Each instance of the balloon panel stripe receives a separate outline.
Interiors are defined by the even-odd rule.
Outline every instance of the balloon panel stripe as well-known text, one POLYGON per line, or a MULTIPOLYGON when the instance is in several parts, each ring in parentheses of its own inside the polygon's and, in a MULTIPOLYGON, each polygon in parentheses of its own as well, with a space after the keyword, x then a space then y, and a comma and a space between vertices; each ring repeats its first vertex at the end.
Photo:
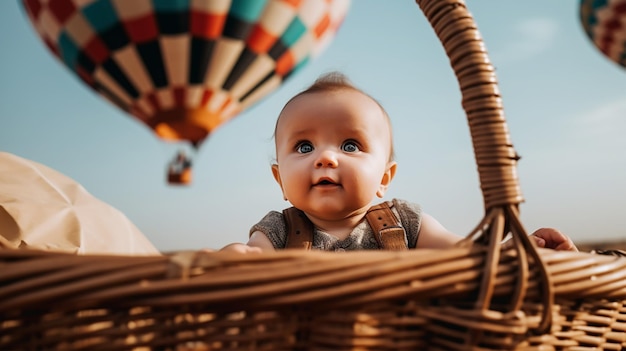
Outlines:
POLYGON ((76 43, 78 47, 82 47, 94 37, 97 36, 96 35, 91 26, 85 18, 77 11, 69 20, 65 22, 65 31, 72 40, 76 43))
POLYGON ((329 27, 330 25, 330 16, 326 13, 315 26, 313 32, 313 33, 316 38, 320 38, 329 27))
POLYGON ((93 88, 95 83, 94 78, 93 80, 92 72, 86 71, 83 67, 79 66, 77 66, 75 71, 76 73, 83 82, 93 88))
POLYGON ((334 0, 330 2, 328 11, 331 15, 333 26, 335 30, 339 27, 345 17, 345 16, 349 9, 350 4, 350 0, 334 0))
POLYGON ((113 26, 118 25, 120 21, 115 10, 110 1, 100 0, 102 1, 95 2, 85 7, 81 11, 86 19, 88 20, 96 32, 103 33, 113 26))
POLYGON ((154 41, 150 42, 137 44, 137 50, 149 74, 153 84, 155 87, 160 88, 166 87, 168 83, 164 66, 161 54, 161 50, 158 41, 154 41))
POLYGON ((190 39, 188 35, 179 35, 175 36, 162 36, 160 40, 162 51, 162 56, 165 64, 169 85, 181 86, 187 83, 188 73, 188 67, 190 62, 189 53, 190 39))
POLYGON ((148 102, 153 109, 159 111, 157 110, 161 110, 162 106, 161 108, 158 98, 157 100, 156 92, 151 92, 153 93, 149 93, 146 97, 148 102))
POLYGON ((209 39, 217 39, 221 34, 223 30, 226 20, 226 15, 207 14, 200 12, 192 11, 190 16, 191 18, 191 25, 190 29, 193 36, 202 37, 209 39))
POLYGON ((146 116, 143 110, 139 109, 137 106, 133 105, 130 105, 128 109, 128 114, 132 115, 137 120, 142 122, 146 120, 146 116))
POLYGON ((42 9, 42 5, 40 4, 39 0, 24 0, 26 1, 22 3, 26 9, 31 18, 32 19, 36 22, 38 19, 42 9))
POLYGON ((240 55, 244 47, 244 43, 242 41, 225 38, 222 38, 216 42, 213 56, 209 65, 209 69, 205 81, 206 85, 215 89, 220 89, 225 81, 240 55))
POLYGON ((135 87, 139 90, 140 95, 144 94, 154 89, 154 87, 148 73, 145 69, 142 61, 137 52, 136 45, 130 45, 118 51, 113 54, 116 63, 118 64, 132 84, 135 87))
POLYGON ((58 21, 59 23, 64 24, 72 15, 76 11, 76 7, 71 2, 67 1, 51 1, 47 4, 50 11, 58 21))
POLYGON ((249 67, 251 63, 255 60, 258 55, 250 50, 249 48, 245 47, 243 51, 239 57, 235 65, 232 69, 225 82, 222 88, 225 90, 230 90, 249 67))
POLYGON ((79 49, 73 41, 66 32, 62 32, 59 38, 58 44, 63 62, 71 69, 74 70, 77 60, 79 53, 79 49))
POLYGON ((122 110, 127 112, 130 110, 129 109, 128 105, 112 92, 107 88, 103 85, 96 81, 94 85, 96 91, 97 91, 108 100, 122 110))
POLYGON ((213 94, 212 90, 208 89, 205 89, 202 96, 200 104, 202 106, 207 106, 211 97, 213 94))
MULTIPOLYGON (((232 98, 231 100, 230 94, 224 94, 225 98, 223 102, 219 108, 218 111, 221 112, 229 108, 233 103, 232 98)), ((227 116, 223 115, 222 116, 221 118, 223 119, 227 116)))
POLYGON ((128 79, 124 73, 113 59, 109 59, 103 63, 102 67, 117 84, 130 96, 135 99, 139 97, 139 92, 135 87, 128 79))
POLYGON ((227 104, 229 100, 229 95, 226 93, 220 90, 216 90, 214 91, 213 91, 207 105, 207 109, 212 112, 217 113, 222 107, 223 106, 227 104))
POLYGON ((616 62, 621 64, 621 59, 624 53, 624 42, 626 39, 626 1, 619 3, 613 3, 611 9, 611 15, 605 23, 606 31, 602 49, 606 52, 607 56, 616 62))
POLYGON ((326 1, 314 0, 305 0, 303 4, 299 7, 298 12, 298 16, 307 28, 314 28, 328 11, 330 7, 326 1))
POLYGON ((174 107, 175 107, 175 100, 173 95, 173 91, 170 89, 165 89, 161 90, 157 90, 155 93, 156 98, 158 101, 159 105, 163 109, 170 109, 174 107))
POLYGON ((190 0, 153 0, 154 7, 155 11, 160 12, 183 12, 188 10, 190 6, 190 0))
POLYGON ((173 35, 182 34, 188 32, 189 28, 190 21, 188 12, 158 12, 155 14, 157 21, 158 25, 161 35, 173 35))
MULTIPOLYGON (((83 7, 99 0, 70 0, 68 1, 72 1, 74 5, 78 8, 83 7)), ((124 0, 112 0, 115 1, 126 1, 124 0)))
POLYGON ((60 34, 62 29, 60 25, 49 11, 44 10, 39 18, 39 30, 46 34, 45 35, 44 38, 48 40, 56 48, 60 34))
POLYGON ((295 67, 286 74, 283 79, 287 79, 292 75, 298 71, 308 63, 310 59, 310 57, 306 57, 303 59, 295 65, 295 67))
POLYGON ((127 34, 132 42, 136 43, 140 43, 155 40, 159 35, 158 28, 156 20, 153 14, 148 14, 143 16, 137 17, 133 19, 125 20, 123 24, 127 34))
POLYGON ((320 38, 319 38, 310 52, 310 57, 315 57, 322 51, 326 49, 332 39, 333 35, 334 34, 331 33, 324 35, 320 38))
POLYGON ((254 86, 248 91, 242 95, 238 100, 242 103, 256 91, 261 87, 274 76, 275 76, 275 72, 270 72, 264 77, 254 86))
MULTIPOLYGON (((144 17, 146 15, 154 13, 153 7, 152 0, 112 0, 113 7, 114 7, 118 17, 125 22, 132 19, 140 17, 144 17)), ((85 0, 75 0, 83 2, 87 0, 85 0)), ((88 0, 89 1, 101 1, 99 0, 88 0)))
POLYGON ((253 25, 252 23, 243 21, 235 17, 229 15, 227 16, 222 35, 224 37, 236 39, 243 40, 247 37, 251 30, 253 25))
POLYGON ((253 87, 268 74, 273 74, 275 66, 275 61, 265 54, 261 54, 256 57, 248 66, 241 76, 236 80, 233 86, 229 89, 231 94, 234 98, 239 99, 248 91, 253 87))
POLYGON ((310 32, 306 32, 297 42, 290 46, 288 51, 293 55, 294 61, 296 64, 302 61, 302 60, 310 55, 311 49, 316 43, 316 42, 310 32))
POLYGON ((94 62, 90 59, 88 55, 86 55, 84 51, 79 54, 79 55, 77 59, 76 68, 77 70, 80 69, 85 73, 89 73, 90 75, 94 71, 96 66, 94 62))
POLYGON ((110 52, 104 42, 103 42, 96 36, 83 47, 82 53, 86 56, 92 61, 94 65, 98 65, 105 61, 110 56, 110 52))
POLYGON ((281 33, 283 33, 296 15, 296 11, 292 6, 281 1, 270 1, 267 5, 261 16, 257 21, 257 25, 262 28, 266 32, 271 33, 272 36, 279 37, 281 33))
POLYGON ((288 49, 288 46, 285 45, 282 40, 277 40, 274 44, 272 48, 268 51, 268 55, 277 61, 288 49))
POLYGON ((193 37, 191 43, 191 61, 188 80, 190 84, 200 84, 204 82, 204 78, 207 72, 211 58, 212 57, 215 44, 215 40, 209 40, 198 37, 193 37))
POLYGON ((284 77, 290 72, 295 65, 296 64, 296 60, 291 51, 286 51, 285 54, 280 57, 276 62, 276 73, 281 76, 284 77))
POLYGON ((222 124, 227 121, 231 119, 239 113, 241 112, 240 105, 234 101, 229 100, 227 105, 224 105, 221 110, 220 110, 218 115, 220 120, 219 124, 222 124))
POLYGON ((598 8, 606 7, 608 4, 609 0, 592 0, 590 3, 592 8, 595 10, 600 9, 598 8))
POLYGON ((259 25, 255 25, 251 33, 247 39, 247 45, 250 50, 258 54, 265 53, 269 51, 273 45, 277 41, 277 37, 266 31, 259 25))
POLYGON ((234 17, 241 21, 248 22, 254 22, 258 19, 264 8, 266 4, 266 0, 233 0, 229 12, 229 17, 234 17))
POLYGON ((184 107, 185 105, 186 96, 186 92, 185 88, 181 87, 177 87, 173 89, 173 92, 174 102, 177 107, 184 107))
POLYGON ((200 102, 202 98, 204 92, 204 88, 199 85, 192 85, 187 87, 185 97, 183 104, 184 107, 188 108, 201 107, 200 102))
POLYGON ((317 42, 313 46, 310 51, 310 57, 316 57, 321 51, 325 50, 332 40, 334 36, 342 22, 343 17, 337 15, 338 11, 346 8, 343 6, 347 6, 346 2, 337 1, 332 4, 331 8, 333 11, 328 14, 329 22, 323 31, 317 39, 317 42))
POLYGON ((294 43, 298 41, 307 30, 307 28, 303 22, 301 21, 299 17, 294 17, 294 18, 287 29, 283 34, 280 39, 283 44, 287 47, 291 47, 294 43))
POLYGON ((224 15, 228 12, 231 5, 231 0, 214 0, 210 1, 202 0, 191 0, 191 9, 199 11, 216 15, 224 15))
POLYGON ((60 57, 60 52, 59 54, 58 48, 49 38, 45 37, 43 39, 44 43, 49 50, 57 57, 60 57))
POLYGON ((139 99, 135 101, 134 108, 142 113, 141 114, 140 116, 139 116, 141 120, 145 120, 148 116, 152 116, 155 112, 154 107, 148 100, 147 97, 143 96, 145 97, 139 99))
POLYGON ((294 8, 297 8, 302 2, 302 0, 278 0, 281 1, 283 3, 288 5, 294 8))
POLYGON ((112 95, 113 95, 126 106, 132 104, 133 99, 129 96, 126 93, 110 75, 103 68, 97 68, 94 74, 95 85, 103 87, 112 95))
POLYGON ((117 50, 131 43, 121 23, 117 23, 106 30, 100 32, 100 36, 103 41, 111 51, 117 50))
POLYGON ((252 89, 249 93, 245 95, 240 103, 240 109, 244 110, 252 105, 261 99, 269 94, 280 86, 283 82, 283 78, 277 75, 274 75, 263 81, 261 85, 252 89))

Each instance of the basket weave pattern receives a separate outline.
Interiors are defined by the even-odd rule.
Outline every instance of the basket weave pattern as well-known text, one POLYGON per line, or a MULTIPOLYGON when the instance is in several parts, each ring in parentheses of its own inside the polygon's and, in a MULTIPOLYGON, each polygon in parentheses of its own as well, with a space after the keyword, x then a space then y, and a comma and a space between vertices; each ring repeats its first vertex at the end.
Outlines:
POLYGON ((618 351, 626 346, 626 309, 624 305, 626 260, 611 256, 541 249, 540 253, 553 281, 555 300, 550 309, 551 329, 537 335, 531 332, 541 324, 541 288, 532 274, 527 281, 527 299, 517 311, 507 309, 518 279, 518 259, 514 249, 503 250, 492 287, 494 297, 490 310, 476 309, 475 303, 483 273, 487 247, 475 246, 444 251, 423 249, 404 252, 350 252, 344 254, 288 251, 242 257, 228 253, 180 252, 162 257, 82 256, 25 250, 2 250, 3 270, 0 293, 0 312, 3 316, 0 341, 3 349, 111 349, 254 349, 258 350, 305 349, 417 350, 424 349, 464 349, 473 342, 487 349, 524 349, 533 345, 564 350, 579 346, 618 351))
POLYGON ((518 159, 509 136, 494 69, 473 19, 461 0, 416 0, 443 45, 460 85, 473 143, 486 215, 458 247, 445 250, 420 249, 403 252, 371 251, 341 253, 285 251, 252 255, 217 252, 179 252, 153 257, 74 255, 31 250, 0 249, 0 349, 41 350, 336 350, 340 349, 359 350, 626 350, 626 258, 608 255, 538 249, 530 242, 519 219, 518 206, 523 201, 515 169, 518 159), (507 234, 513 236, 506 248, 500 243, 507 234))

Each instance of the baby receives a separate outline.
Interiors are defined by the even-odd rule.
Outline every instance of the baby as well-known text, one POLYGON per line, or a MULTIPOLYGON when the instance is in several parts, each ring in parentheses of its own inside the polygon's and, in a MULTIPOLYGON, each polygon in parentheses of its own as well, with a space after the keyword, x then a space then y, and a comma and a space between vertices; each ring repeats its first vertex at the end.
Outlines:
MULTIPOLYGON (((296 95, 286 103, 278 118, 275 129, 276 163, 271 166, 273 176, 281 188, 284 199, 290 202, 303 216, 304 220, 312 224, 313 232, 312 249, 331 251, 381 249, 381 244, 370 224, 365 219, 375 197, 382 198, 393 180, 397 167, 394 157, 391 123, 388 115, 380 103, 356 87, 341 73, 334 72, 322 76, 307 89, 296 95)), ((448 230, 433 217, 423 212, 418 204, 396 199, 384 203, 404 230, 405 243, 407 248, 443 248, 450 247, 463 238, 448 230)), ((288 240, 288 225, 282 212, 272 211, 251 228, 248 244, 236 243, 225 246, 222 250, 241 252, 255 252, 285 248, 288 240)), ((542 228, 531 234, 538 246, 562 250, 577 250, 571 239, 552 228, 542 228)))

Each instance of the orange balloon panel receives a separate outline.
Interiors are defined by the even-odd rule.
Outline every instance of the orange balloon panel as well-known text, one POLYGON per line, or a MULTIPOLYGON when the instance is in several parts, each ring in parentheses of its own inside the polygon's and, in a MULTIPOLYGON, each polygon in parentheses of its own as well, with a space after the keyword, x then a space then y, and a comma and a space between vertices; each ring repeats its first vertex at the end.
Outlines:
POLYGON ((159 137, 169 140, 185 140, 198 144, 216 128, 279 87, 283 81, 322 50, 332 39, 347 13, 350 0, 54 0, 22 0, 23 5, 38 34, 54 54, 80 78, 104 97, 154 130, 159 137))

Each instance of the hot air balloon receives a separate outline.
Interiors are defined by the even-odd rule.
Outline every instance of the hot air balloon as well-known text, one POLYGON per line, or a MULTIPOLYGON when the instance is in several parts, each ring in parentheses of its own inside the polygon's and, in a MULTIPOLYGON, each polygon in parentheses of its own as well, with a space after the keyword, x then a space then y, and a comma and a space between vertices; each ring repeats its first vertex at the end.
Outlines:
POLYGON ((626 0, 580 0, 580 20, 587 35, 599 51, 612 61, 626 69, 626 0))
MULTIPOLYGON (((335 35, 349 8, 349 0, 44 0, 21 0, 31 23, 47 47, 74 73, 99 94, 144 124, 163 140, 189 142, 195 149, 217 128, 280 86, 286 79, 323 50, 335 35)), ((191 181, 191 162, 187 156, 178 154, 169 166, 168 181, 173 184, 185 184, 191 181)))

